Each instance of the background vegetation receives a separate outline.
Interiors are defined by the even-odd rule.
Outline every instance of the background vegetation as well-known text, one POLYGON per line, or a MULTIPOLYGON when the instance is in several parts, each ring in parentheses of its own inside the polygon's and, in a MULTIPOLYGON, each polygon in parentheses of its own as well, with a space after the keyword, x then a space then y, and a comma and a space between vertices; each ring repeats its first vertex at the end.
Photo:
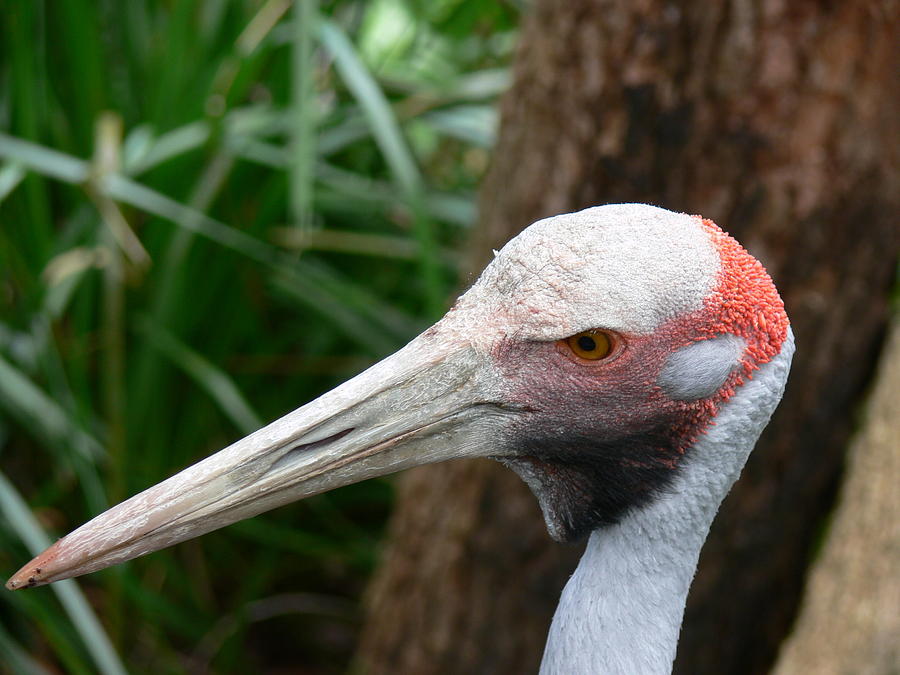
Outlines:
MULTIPOLYGON (((505 83, 519 13, 515 3, 472 0, 336 0, 320 3, 261 0, 152 2, 1 0, 0 15, 0 574, 7 577, 46 544, 116 502, 290 410, 397 348, 440 313, 457 282, 457 253, 475 217, 474 189, 485 168, 495 128, 494 102, 505 83)), ((372 481, 273 512, 180 546, 80 580, 24 593, 0 593, 0 666, 15 672, 250 672, 290 666, 292 673, 341 671, 353 646, 359 594, 372 567, 392 494, 388 481, 372 481)))

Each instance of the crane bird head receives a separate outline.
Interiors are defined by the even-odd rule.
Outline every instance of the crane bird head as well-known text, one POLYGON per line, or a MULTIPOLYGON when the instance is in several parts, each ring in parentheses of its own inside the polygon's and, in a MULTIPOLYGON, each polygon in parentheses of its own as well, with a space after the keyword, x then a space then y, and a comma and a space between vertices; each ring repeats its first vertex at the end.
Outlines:
POLYGON ((492 457, 515 469, 537 495, 551 536, 569 541, 613 523, 663 495, 691 458, 692 447, 735 391, 790 340, 787 317, 775 287, 761 265, 712 222, 643 204, 605 205, 536 222, 507 244, 443 318, 399 351, 326 394, 178 474, 116 506, 61 539, 20 570, 7 584, 9 588, 34 586, 94 571, 199 535, 303 497, 410 467, 461 457, 492 457))

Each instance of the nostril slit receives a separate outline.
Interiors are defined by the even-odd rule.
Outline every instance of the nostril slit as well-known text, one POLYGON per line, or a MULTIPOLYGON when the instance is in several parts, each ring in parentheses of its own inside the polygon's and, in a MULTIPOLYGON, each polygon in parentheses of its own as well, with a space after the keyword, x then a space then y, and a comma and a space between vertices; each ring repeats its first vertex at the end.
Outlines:
POLYGON ((316 449, 334 442, 344 437, 355 429, 351 427, 319 440, 308 443, 300 444, 288 450, 282 458, 302 452, 316 449))
POLYGON ((301 456, 309 452, 326 446, 339 440, 355 430, 351 427, 343 430, 332 435, 312 442, 299 444, 287 450, 267 469, 267 473, 280 470, 291 464, 301 456))

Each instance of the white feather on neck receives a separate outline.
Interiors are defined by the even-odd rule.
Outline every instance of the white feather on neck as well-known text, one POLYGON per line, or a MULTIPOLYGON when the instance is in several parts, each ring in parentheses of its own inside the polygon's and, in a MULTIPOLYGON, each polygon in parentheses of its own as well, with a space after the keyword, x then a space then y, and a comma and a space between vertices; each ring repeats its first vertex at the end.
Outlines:
POLYGON ((687 595, 708 530, 723 498, 739 475, 755 443, 782 395, 794 349, 793 335, 789 332, 779 355, 760 368, 720 410, 712 427, 698 440, 673 487, 653 503, 625 517, 619 524, 593 532, 577 569, 565 587, 551 627, 541 669, 542 675, 661 675, 671 672, 687 595))

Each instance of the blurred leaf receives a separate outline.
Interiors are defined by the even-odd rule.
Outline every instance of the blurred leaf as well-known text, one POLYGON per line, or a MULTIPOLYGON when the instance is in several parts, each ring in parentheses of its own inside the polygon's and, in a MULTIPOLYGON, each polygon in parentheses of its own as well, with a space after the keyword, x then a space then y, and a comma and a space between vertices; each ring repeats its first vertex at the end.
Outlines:
MULTIPOLYGON (((231 423, 245 431, 311 397, 406 342, 438 313, 455 282, 459 242, 476 217, 474 193, 494 131, 490 106, 506 86, 518 10, 512 4, 471 0, 381 0, 117 3, 74 0, 61 9, 39 0, 9 3, 0 30, 0 433, 9 435, 3 450, 5 474, 55 528, 85 520, 106 506, 106 480, 120 472, 128 491, 143 487, 232 438, 231 423), (121 165, 93 166, 95 122, 109 113, 122 119, 121 165), (110 223, 148 253, 152 266, 122 261, 114 287, 119 309, 110 314, 110 223), (103 402, 113 316, 119 316, 117 356, 126 391, 103 402), (103 449, 115 417, 128 434, 120 460, 110 463, 103 449)), ((308 516, 295 525, 276 513, 247 522, 248 534, 213 536, 91 578, 91 594, 117 647, 135 674, 204 668, 225 674, 271 669, 272 641, 289 632, 309 659, 297 668, 336 672, 344 655, 332 654, 287 613, 248 633, 247 602, 274 596, 299 568, 310 587, 359 588, 373 563, 382 517, 391 501, 389 483, 368 483, 294 508, 308 516), (237 557, 255 575, 234 575, 237 557), (232 617, 226 633, 214 635, 222 617, 232 617)), ((0 632, 0 667, 29 669, 27 655, 53 672, 94 673, 98 669, 70 620, 49 591, 3 595, 12 619, 0 632)), ((19 538, 0 525, 0 548, 21 555, 19 538)))
POLYGON ((188 347, 163 328, 144 319, 137 322, 141 332, 146 334, 151 343, 168 357, 214 400, 226 416, 245 435, 260 428, 263 424, 262 420, 251 407, 229 376, 209 361, 188 347))
POLYGON ((480 147, 489 148, 493 146, 495 139, 497 124, 497 115, 493 107, 484 105, 468 105, 449 108, 444 108, 426 113, 423 117, 436 131, 480 147))
POLYGON ((289 193, 291 213, 294 226, 305 231, 311 228, 313 221, 314 177, 316 153, 316 128, 318 123, 316 106, 315 69, 313 58, 313 43, 318 6, 318 0, 305 0, 294 4, 293 20, 294 36, 292 54, 292 94, 290 156, 290 189, 289 193))
POLYGON ((0 203, 22 182, 26 174, 25 170, 19 164, 11 162, 6 162, 0 169, 0 203))
POLYGON ((24 649, 20 647, 8 633, 0 623, 0 653, 6 666, 13 672, 23 675, 54 675, 37 661, 32 658, 24 649))
POLYGON ((71 183, 80 183, 86 181, 89 175, 89 163, 75 158, 60 152, 30 142, 15 138, 0 132, 0 155, 17 162, 24 166, 44 175, 71 183))
POLYGON ((211 135, 210 125, 204 121, 196 121, 170 131, 154 139, 150 137, 149 131, 143 126, 134 131, 125 142, 125 157, 122 169, 129 175, 138 175, 168 160, 194 150, 204 145, 209 139, 211 135))
MULTIPOLYGON (((51 588, 63 606, 73 625, 82 637, 85 646, 94 659, 99 671, 107 675, 124 675, 126 671, 102 627, 73 579, 54 583, 51 588)), ((0 472, 0 511, 28 548, 32 555, 37 555, 52 543, 33 516, 24 501, 5 475, 0 472)))
POLYGON ((68 413, 23 374, 0 355, 0 408, 18 420, 23 427, 42 440, 48 446, 60 448, 71 448, 85 459, 93 461, 102 456, 104 452, 101 444, 77 424, 68 413))
POLYGON ((413 157, 408 148, 390 105, 379 87, 358 56, 351 42, 335 23, 323 18, 319 24, 319 36, 325 46, 331 53, 346 85, 353 93, 369 123, 374 137, 385 157, 398 184, 408 196, 421 192, 423 182, 413 157))
POLYGON ((439 276, 439 266, 433 232, 424 212, 424 184, 411 152, 404 139, 398 123, 385 96, 354 50, 353 45, 337 25, 323 18, 319 25, 320 39, 334 57, 336 67, 341 74, 346 85, 353 93, 368 119, 376 142, 382 151, 395 179, 414 214, 414 230, 420 246, 420 268, 426 295, 428 314, 434 317, 439 314, 443 304, 443 288, 439 276))
MULTIPOLYGON (((300 231, 295 228, 278 228, 273 231, 273 237, 282 247, 303 250, 328 251, 385 258, 416 260, 421 252, 416 241, 406 237, 328 230, 315 230, 307 232, 300 231)), ((442 256, 448 264, 458 264, 457 255, 449 251, 443 251, 442 256)))
POLYGON ((19 593, 11 594, 5 593, 4 603, 9 605, 19 615, 27 618, 35 627, 35 631, 53 652, 54 656, 60 661, 66 672, 81 675, 93 675, 97 670, 90 655, 83 646, 82 641, 65 612, 60 610, 59 603, 55 596, 48 593, 35 594, 27 593, 19 593))

